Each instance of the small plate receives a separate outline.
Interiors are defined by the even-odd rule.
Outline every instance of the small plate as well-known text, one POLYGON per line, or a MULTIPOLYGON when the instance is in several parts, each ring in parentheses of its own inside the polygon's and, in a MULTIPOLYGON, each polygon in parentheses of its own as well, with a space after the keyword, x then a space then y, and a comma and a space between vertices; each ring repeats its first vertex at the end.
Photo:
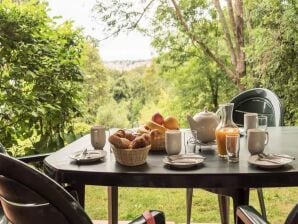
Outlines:
POLYGON ((248 161, 249 163, 257 166, 263 168, 277 168, 285 165, 293 161, 293 159, 289 158, 279 158, 269 159, 273 161, 274 162, 259 160, 259 159, 258 155, 251 155, 248 161))
POLYGON ((78 163, 91 163, 102 159, 106 156, 107 152, 103 150, 93 150, 87 151, 87 154, 83 156, 82 155, 83 150, 82 150, 75 152, 68 156, 74 160, 78 163))
POLYGON ((180 168, 188 168, 196 166, 199 164, 204 162, 204 158, 183 158, 177 159, 174 161, 170 161, 167 156, 163 158, 163 161, 164 163, 173 167, 180 168))

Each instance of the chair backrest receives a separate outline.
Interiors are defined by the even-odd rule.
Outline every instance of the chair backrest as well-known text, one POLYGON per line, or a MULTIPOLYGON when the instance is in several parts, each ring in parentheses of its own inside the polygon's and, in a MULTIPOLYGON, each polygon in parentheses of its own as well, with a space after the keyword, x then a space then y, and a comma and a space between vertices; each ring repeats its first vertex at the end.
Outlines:
POLYGON ((268 122, 268 126, 284 126, 283 117, 283 110, 282 105, 278 97, 271 91, 267 89, 261 88, 255 88, 243 92, 236 96, 231 100, 231 103, 234 103, 233 117, 233 121, 239 126, 243 126, 244 114, 249 112, 256 113, 267 116, 268 122))
POLYGON ((287 218, 285 224, 297 224, 298 222, 298 204, 296 204, 296 206, 292 209, 287 218))
POLYGON ((42 173, 26 164, 5 154, 0 154, 0 200, 6 217, 13 223, 20 223, 24 224, 35 223, 39 223, 48 224, 52 223, 59 224, 92 224, 92 222, 79 204, 64 188, 42 173))

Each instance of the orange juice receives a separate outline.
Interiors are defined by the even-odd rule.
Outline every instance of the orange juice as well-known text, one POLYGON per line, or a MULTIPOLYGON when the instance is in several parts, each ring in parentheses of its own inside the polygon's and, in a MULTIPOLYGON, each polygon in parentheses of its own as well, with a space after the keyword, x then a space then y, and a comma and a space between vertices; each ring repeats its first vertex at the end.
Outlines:
POLYGON ((216 129, 215 134, 216 138, 217 148, 218 155, 223 157, 227 155, 226 148, 226 135, 229 134, 233 135, 233 134, 237 135, 239 134, 239 130, 238 128, 226 127, 228 128, 224 128, 216 129))

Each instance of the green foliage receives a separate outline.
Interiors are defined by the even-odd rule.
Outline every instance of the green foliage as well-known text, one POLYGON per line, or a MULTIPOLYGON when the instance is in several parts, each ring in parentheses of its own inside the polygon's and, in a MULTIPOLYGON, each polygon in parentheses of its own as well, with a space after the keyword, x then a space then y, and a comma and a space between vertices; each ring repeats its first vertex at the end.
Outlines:
POLYGON ((0 96, 0 124, 1 128, 0 141, 9 148, 26 139, 30 139, 32 144, 28 147, 35 152, 42 152, 61 148, 64 144, 65 133, 72 130, 70 123, 73 118, 80 115, 77 104, 80 87, 79 83, 82 82, 82 77, 79 67, 79 59, 81 48, 80 44, 82 38, 79 31, 73 30, 71 23, 66 23, 56 26, 53 20, 47 16, 46 5, 42 3, 37 4, 33 1, 17 4, 5 0, 0 6, 0 87, 1 91, 0 96))
POLYGON ((96 121, 97 112, 99 107, 105 105, 109 101, 111 97, 110 93, 110 87, 107 70, 102 63, 99 55, 98 50, 96 43, 92 40, 87 40, 84 42, 82 54, 80 61, 80 65, 84 80, 81 93, 81 98, 80 109, 83 115, 83 121, 88 124, 94 124, 96 121))
POLYGON ((247 62, 247 77, 244 81, 247 87, 264 87, 272 90, 281 98, 285 111, 285 123, 288 125, 298 125, 298 35, 297 29, 298 19, 298 5, 293 1, 279 1, 267 0, 265 1, 259 1, 247 2, 247 6, 250 26, 248 39, 249 43, 246 48, 247 62))

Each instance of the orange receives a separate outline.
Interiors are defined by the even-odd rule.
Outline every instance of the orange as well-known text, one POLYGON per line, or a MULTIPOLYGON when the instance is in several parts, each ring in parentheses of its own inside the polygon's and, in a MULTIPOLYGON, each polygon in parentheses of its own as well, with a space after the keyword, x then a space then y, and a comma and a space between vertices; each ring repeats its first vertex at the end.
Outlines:
POLYGON ((164 123, 163 124, 165 128, 174 130, 175 129, 179 129, 179 125, 178 121, 175 117, 171 116, 169 116, 164 119, 164 123))

